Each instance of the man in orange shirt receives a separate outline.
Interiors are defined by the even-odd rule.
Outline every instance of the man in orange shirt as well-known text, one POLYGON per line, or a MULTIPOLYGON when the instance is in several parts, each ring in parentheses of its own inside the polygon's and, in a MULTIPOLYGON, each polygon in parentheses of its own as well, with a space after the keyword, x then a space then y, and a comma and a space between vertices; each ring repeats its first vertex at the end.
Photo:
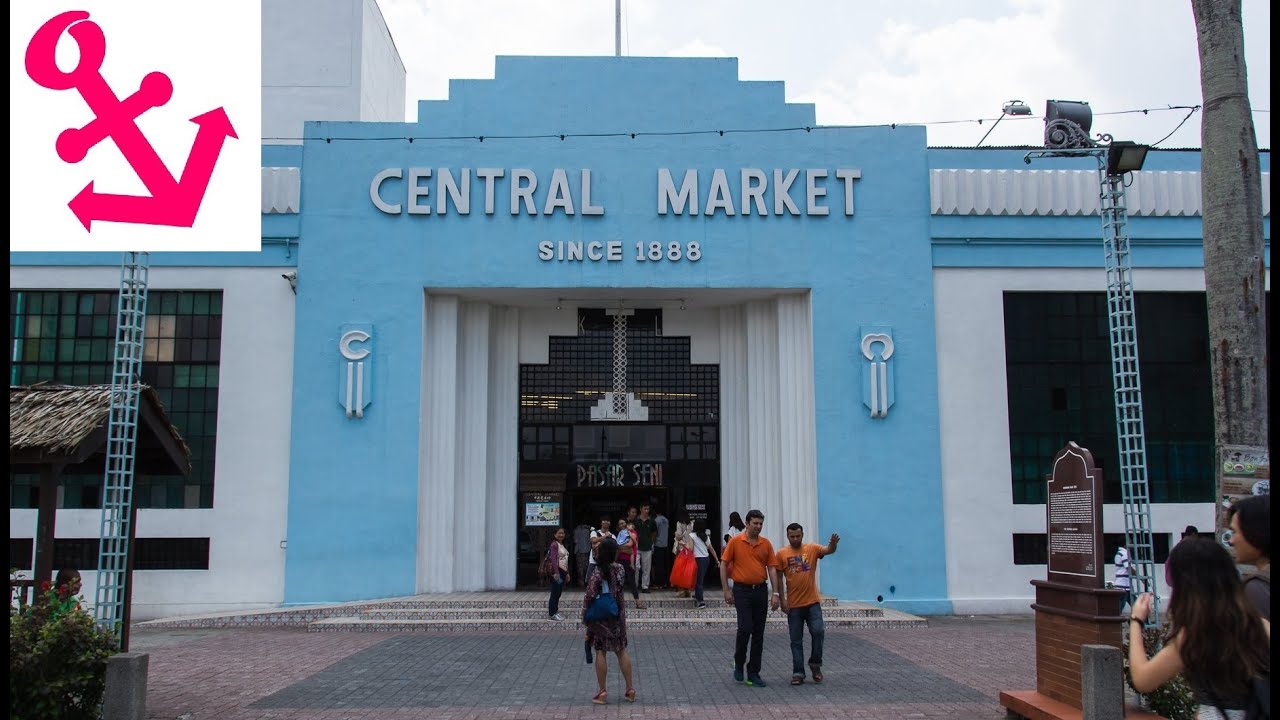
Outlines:
POLYGON ((777 573, 777 556, 769 540, 761 536, 764 516, 760 510, 754 509, 747 513, 745 531, 731 539, 721 554, 720 573, 725 602, 736 606, 738 622, 734 661, 733 678, 740 683, 744 680, 744 663, 746 685, 762 687, 767 686, 760 676, 762 660, 762 646, 768 610, 780 608, 780 597, 777 573), (746 661, 749 640, 750 644, 750 662, 746 661), (769 586, 775 590, 770 601, 769 586), (734 582, 731 590, 728 581, 730 577, 734 582))
POLYGON ((780 568, 784 586, 781 605, 783 612, 787 614, 793 660, 792 686, 803 684, 805 677, 803 662, 803 625, 808 624, 812 645, 809 666, 814 682, 819 684, 824 680, 821 668, 823 655, 824 629, 819 592, 816 577, 818 560, 835 552, 840 538, 833 532, 826 547, 813 543, 805 544, 803 527, 795 522, 787 527, 788 546, 777 552, 777 563, 780 568))

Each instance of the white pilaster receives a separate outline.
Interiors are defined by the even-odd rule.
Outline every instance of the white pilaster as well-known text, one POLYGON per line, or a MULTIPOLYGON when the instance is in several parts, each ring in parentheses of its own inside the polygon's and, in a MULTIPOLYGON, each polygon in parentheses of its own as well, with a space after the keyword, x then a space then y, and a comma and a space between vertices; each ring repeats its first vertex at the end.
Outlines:
MULTIPOLYGON (((746 331, 743 306, 726 306, 719 309, 720 395, 720 453, 721 495, 720 524, 722 531, 727 530, 729 513, 735 511, 744 516, 750 499, 750 469, 748 429, 750 415, 748 407, 746 331)), ((717 547, 723 541, 716 539, 717 547)))
MULTIPOLYGON (((482 302, 468 302, 461 305, 458 348, 457 419, 455 446, 457 455, 456 478, 456 518, 467 520, 485 517, 486 505, 488 447, 487 438, 489 407, 488 397, 490 342, 490 305, 482 302)), ((486 528, 473 529, 458 525, 455 518, 455 532, 452 542, 435 550, 454 553, 453 586, 454 591, 477 591, 485 589, 486 576, 484 559, 493 548, 488 547, 491 539, 486 528)))
POLYGON ((488 538, 484 560, 486 589, 514 589, 516 576, 517 533, 519 367, 519 309, 512 307, 495 307, 490 326, 489 379, 489 393, 488 458, 486 523, 482 531, 488 538))
POLYGON ((750 474, 749 493, 743 509, 759 508, 765 515, 764 535, 778 546, 786 536, 778 531, 786 525, 783 521, 781 465, 780 461, 778 321, 776 300, 748 301, 745 311, 746 327, 748 409, 749 425, 748 429, 750 474))
POLYGON ((455 524, 455 502, 457 395, 458 376, 459 302, 455 296, 428 295, 426 302, 426 327, 424 333, 424 375, 422 402, 424 414, 419 496, 417 560, 418 574, 416 583, 418 592, 451 592, 453 588, 455 547, 459 535, 455 524))
POLYGON ((813 346, 810 300, 807 295, 782 295, 777 299, 778 327, 781 472, 779 478, 782 495, 782 534, 775 543, 785 542, 785 526, 796 521, 804 527, 807 542, 824 542, 817 527, 816 466, 816 443, 813 346))

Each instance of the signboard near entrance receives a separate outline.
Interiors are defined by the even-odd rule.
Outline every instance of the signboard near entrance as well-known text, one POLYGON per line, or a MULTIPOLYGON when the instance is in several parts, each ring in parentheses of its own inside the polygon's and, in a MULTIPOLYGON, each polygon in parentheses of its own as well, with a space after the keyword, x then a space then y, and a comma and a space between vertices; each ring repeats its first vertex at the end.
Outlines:
POLYGON ((550 495, 527 494, 524 514, 526 527, 560 527, 561 511, 561 502, 550 495))
POLYGON ((593 463, 575 465, 576 488, 642 487, 656 487, 663 486, 663 465, 659 463, 636 463, 632 464, 610 463, 593 463))
POLYGON ((1102 588, 1104 568, 1102 533, 1102 473, 1097 467, 1089 450, 1070 442, 1054 457, 1052 473, 1048 478, 1047 527, 1048 537, 1048 580, 1058 582, 1091 588, 1102 588))

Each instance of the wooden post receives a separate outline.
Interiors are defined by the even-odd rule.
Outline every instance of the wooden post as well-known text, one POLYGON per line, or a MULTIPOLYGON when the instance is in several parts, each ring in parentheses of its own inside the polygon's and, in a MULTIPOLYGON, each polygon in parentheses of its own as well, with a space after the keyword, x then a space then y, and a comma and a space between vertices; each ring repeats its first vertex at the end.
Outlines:
POLYGON ((58 480, 61 473, 61 465, 41 465, 34 569, 33 574, 34 588, 33 604, 43 602, 42 582, 52 580, 56 521, 58 480))

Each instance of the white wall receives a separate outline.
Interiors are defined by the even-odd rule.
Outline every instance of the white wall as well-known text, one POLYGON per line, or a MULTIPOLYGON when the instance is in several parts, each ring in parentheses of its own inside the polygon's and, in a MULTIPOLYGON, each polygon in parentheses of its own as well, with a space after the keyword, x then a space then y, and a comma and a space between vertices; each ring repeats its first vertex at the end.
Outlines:
MULTIPOLYGON (((1011 534, 1045 532, 1045 506, 1012 504, 1007 381, 1004 359, 1003 291, 1105 291, 1105 276, 1101 269, 1018 269, 936 269, 934 274, 948 592, 957 614, 1028 612, 1033 592, 1030 580, 1045 577, 1045 565, 1014 566, 1011 534)), ((1153 504, 1152 521, 1155 532, 1172 533, 1174 542, 1188 523, 1204 529, 1213 527, 1212 504, 1153 504)), ((1133 275, 1137 291, 1204 291, 1203 271, 1195 269, 1138 269, 1133 275)), ((1104 506, 1104 528, 1115 533, 1124 527, 1121 506, 1104 506)), ((1156 568, 1163 597, 1163 565, 1156 568)))
POLYGON ((263 5, 263 119, 262 130, 265 143, 293 144, 272 138, 300 138, 305 120, 404 120, 405 69, 375 0, 264 0, 263 5))
POLYGON ((363 0, 360 60, 361 65, 360 98, 360 121, 391 121, 400 122, 405 119, 405 92, 406 72, 395 43, 386 24, 376 0, 363 0))
MULTIPOLYGON (((223 308, 213 509, 143 509, 138 512, 137 537, 210 537, 210 563, 208 571, 136 571, 132 619, 143 620, 159 617, 274 606, 283 600, 284 566, 288 492, 295 299, 281 273, 291 268, 189 268, 155 267, 150 270, 150 289, 223 290, 223 308)), ((10 267, 11 288, 48 289, 116 289, 119 281, 119 268, 10 267)), ((58 512, 56 535, 61 538, 99 537, 100 510, 68 510, 58 512)), ((36 511, 10 509, 11 537, 35 537, 36 511)), ((92 600, 96 589, 96 573, 84 573, 85 597, 92 600)))

